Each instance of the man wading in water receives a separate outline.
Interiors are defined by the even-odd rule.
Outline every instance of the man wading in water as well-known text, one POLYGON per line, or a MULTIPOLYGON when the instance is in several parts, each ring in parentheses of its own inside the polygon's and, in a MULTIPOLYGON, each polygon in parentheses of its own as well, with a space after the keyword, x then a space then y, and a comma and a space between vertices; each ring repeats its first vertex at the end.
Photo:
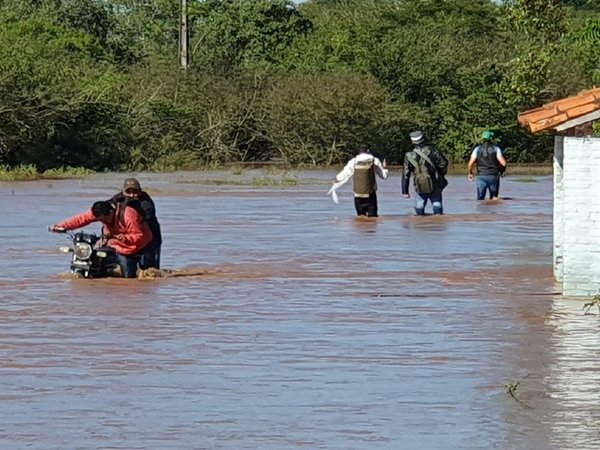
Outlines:
POLYGON ((413 179, 414 188, 416 192, 415 206, 414 207, 415 215, 424 216, 427 202, 431 201, 434 215, 439 215, 443 214, 442 192, 448 183, 445 177, 447 172, 448 162, 444 155, 431 145, 426 145, 424 135, 420 130, 410 133, 410 138, 413 145, 413 150, 406 153, 402 178, 402 193, 405 198, 410 198, 409 189, 409 182, 411 174, 414 174, 413 179))
POLYGON ((385 158, 382 163, 380 159, 372 154, 369 145, 364 145, 359 151, 357 155, 349 161, 343 169, 338 173, 334 179, 334 184, 329 192, 332 196, 335 203, 337 203, 337 196, 335 191, 344 184, 351 178, 353 178, 353 187, 355 208, 358 216, 378 217, 378 205, 376 192, 377 186, 375 175, 379 176, 382 179, 386 179, 388 175, 385 158))
POLYGON ((144 269, 151 268, 160 269, 160 260, 162 240, 161 229, 156 216, 156 209, 153 201, 149 194, 142 189, 139 181, 135 178, 128 178, 124 182, 122 191, 113 196, 109 201, 114 203, 132 207, 140 214, 143 222, 147 223, 152 233, 153 239, 143 251, 141 256, 140 267, 144 269))
POLYGON ((489 198, 496 200, 499 198, 500 178, 506 169, 507 163, 503 155, 500 147, 492 142, 493 132, 487 130, 482 133, 482 143, 474 148, 467 166, 468 176, 469 181, 474 181, 473 170, 475 165, 477 174, 476 180, 477 194, 477 200, 484 200, 486 195, 486 191, 489 191, 489 198))

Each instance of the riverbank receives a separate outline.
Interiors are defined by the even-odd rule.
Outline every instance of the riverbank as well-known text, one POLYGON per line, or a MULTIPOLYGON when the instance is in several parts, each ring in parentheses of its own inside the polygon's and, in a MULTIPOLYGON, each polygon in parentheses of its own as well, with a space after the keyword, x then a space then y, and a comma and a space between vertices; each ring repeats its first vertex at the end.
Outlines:
MULTIPOLYGON (((67 167, 52 169, 42 172, 32 165, 14 167, 0 166, 0 182, 15 181, 53 180, 60 179, 73 179, 82 178, 97 173, 88 169, 67 167)), ((233 175, 238 175, 247 170, 258 168, 265 168, 266 175, 271 175, 276 178, 284 174, 297 170, 307 170, 307 168, 292 168, 279 164, 236 163, 221 168, 218 170, 229 170, 233 175)), ((552 164, 545 163, 543 164, 509 164, 506 176, 517 175, 550 175, 554 172, 552 164)), ((458 175, 466 173, 466 164, 451 164, 448 171, 448 175, 458 175)), ((331 167, 320 167, 310 168, 310 170, 329 171, 336 174, 342 166, 333 166, 331 167)), ((272 185, 268 177, 264 177, 254 183, 258 185, 272 185)), ((403 166, 387 166, 391 171, 401 171, 403 166)), ((289 182, 277 183, 295 185, 290 178, 289 182)))
POLYGON ((63 167, 40 172, 35 165, 22 165, 10 169, 8 166, 0 166, 0 181, 29 181, 49 179, 62 179, 81 178, 93 174, 94 172, 88 169, 82 168, 63 167))
MULTIPOLYGON (((504 176, 519 175, 530 175, 532 176, 553 175, 553 165, 549 163, 521 164, 511 164, 509 163, 504 176)), ((466 174, 466 163, 464 164, 451 164, 447 174, 454 175, 466 174)))

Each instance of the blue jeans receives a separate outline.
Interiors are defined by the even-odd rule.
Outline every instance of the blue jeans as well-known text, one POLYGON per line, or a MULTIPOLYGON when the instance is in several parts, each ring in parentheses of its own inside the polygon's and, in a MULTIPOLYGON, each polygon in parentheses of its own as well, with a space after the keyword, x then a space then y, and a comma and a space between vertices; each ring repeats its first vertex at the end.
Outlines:
POLYGON ((428 200, 431 201, 434 214, 443 214, 442 193, 442 189, 436 189, 435 191, 429 194, 422 194, 416 193, 416 197, 414 209, 417 215, 424 215, 425 206, 427 205, 428 200))
POLYGON ((477 196, 477 200, 484 200, 486 195, 486 191, 490 190, 489 191, 489 199, 497 198, 499 194, 499 175, 478 175, 476 178, 477 196))
POLYGON ((117 254, 117 261, 120 267, 123 277, 128 278, 135 278, 137 274, 138 264, 139 260, 139 256, 136 255, 132 256, 128 256, 120 254, 117 254))
POLYGON ((140 256, 140 265, 139 263, 141 269, 153 268, 160 269, 160 261, 161 247, 159 244, 158 246, 152 247, 144 250, 140 256))

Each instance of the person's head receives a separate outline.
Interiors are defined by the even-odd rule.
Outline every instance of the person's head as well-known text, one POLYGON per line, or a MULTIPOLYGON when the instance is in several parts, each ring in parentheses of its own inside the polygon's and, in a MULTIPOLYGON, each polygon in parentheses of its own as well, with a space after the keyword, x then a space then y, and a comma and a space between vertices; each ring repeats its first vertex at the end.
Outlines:
POLYGON ((417 130, 410 133, 410 137, 412 144, 417 145, 421 145, 424 141, 424 135, 422 131, 418 130, 417 130))
POLYGON ((92 206, 92 213, 97 220, 105 224, 110 224, 113 222, 115 211, 113 204, 107 201, 97 201, 92 206))
POLYGON ((127 197, 134 198, 138 198, 142 191, 141 186, 139 182, 136 178, 129 178, 124 181, 122 193, 127 197))
POLYGON ((359 149, 358 153, 371 153, 370 145, 371 144, 365 143, 359 147, 359 149))
POLYGON ((492 139, 494 135, 494 133, 493 132, 489 130, 484 130, 486 131, 483 131, 481 136, 484 141, 488 141, 492 139))

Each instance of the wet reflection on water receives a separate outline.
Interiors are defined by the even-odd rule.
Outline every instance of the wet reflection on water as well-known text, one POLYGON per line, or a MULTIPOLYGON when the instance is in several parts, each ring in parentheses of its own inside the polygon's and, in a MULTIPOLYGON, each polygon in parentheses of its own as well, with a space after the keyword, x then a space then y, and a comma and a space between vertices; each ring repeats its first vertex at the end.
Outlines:
POLYGON ((339 206, 325 196, 332 173, 319 171, 290 174, 300 182, 293 187, 257 187, 252 182, 277 175, 250 170, 234 176, 231 172, 143 174, 139 178, 155 199, 164 232, 163 263, 173 276, 132 280, 75 280, 67 275, 68 257, 57 251, 65 236, 47 234, 44 227, 109 196, 122 182, 122 175, 100 175, 83 180, 1 184, 0 199, 5 215, 0 225, 0 241, 5 257, 0 264, 0 331, 1 379, 0 440, 1 448, 191 448, 466 449, 499 448, 555 449, 592 448, 600 446, 594 426, 599 422, 597 383, 600 373, 593 339, 600 323, 597 315, 582 315, 583 299, 562 299, 552 278, 551 177, 539 177, 534 183, 505 178, 501 190, 507 201, 475 203, 475 186, 462 178, 453 178, 445 196, 445 217, 412 217, 412 200, 401 199, 399 173, 379 185, 379 219, 356 219, 348 186, 341 190, 339 206), (527 407, 508 396, 505 385, 519 382, 517 396, 527 407))

